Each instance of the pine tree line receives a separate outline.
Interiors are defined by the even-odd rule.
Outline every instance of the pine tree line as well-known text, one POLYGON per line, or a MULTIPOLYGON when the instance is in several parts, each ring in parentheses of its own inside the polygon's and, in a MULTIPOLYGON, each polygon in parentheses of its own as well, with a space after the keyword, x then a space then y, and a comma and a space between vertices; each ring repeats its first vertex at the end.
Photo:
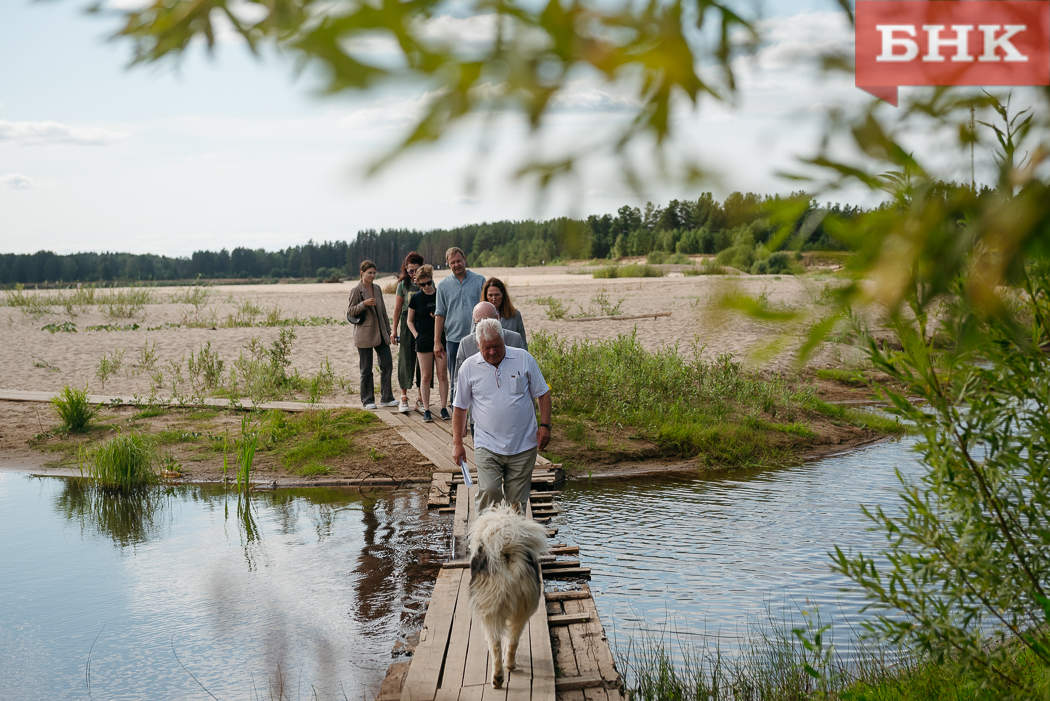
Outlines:
MULTIPOLYGON (((400 229, 362 230, 352 241, 314 242, 275 251, 237 247, 230 251, 196 251, 188 258, 112 252, 59 255, 46 250, 31 254, 0 254, 0 285, 77 282, 158 281, 197 279, 268 278, 326 278, 336 275, 356 275, 360 260, 372 259, 383 272, 395 272, 407 251, 418 250, 428 261, 443 263, 445 250, 456 245, 465 251, 472 266, 500 266, 539 265, 565 259, 611 258, 644 255, 656 252, 695 254, 720 252, 747 240, 762 246, 775 230, 767 214, 786 200, 780 197, 735 192, 719 203, 709 192, 692 201, 672 200, 667 206, 621 207, 615 215, 593 215, 584 220, 559 218, 543 221, 504 221, 422 231, 400 229)), ((796 219, 796 230, 813 221, 802 248, 834 251, 844 247, 825 232, 822 222, 825 215, 848 220, 865 213, 860 207, 820 206, 810 199, 808 208, 796 219)))

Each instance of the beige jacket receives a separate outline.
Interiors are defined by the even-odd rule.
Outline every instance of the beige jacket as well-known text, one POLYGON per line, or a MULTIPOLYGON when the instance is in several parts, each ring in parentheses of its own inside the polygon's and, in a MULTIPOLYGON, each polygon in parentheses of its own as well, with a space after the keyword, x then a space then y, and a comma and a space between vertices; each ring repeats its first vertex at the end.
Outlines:
POLYGON ((351 292, 349 299, 348 313, 355 316, 364 312, 365 316, 362 324, 353 326, 354 345, 358 348, 374 348, 381 345, 388 345, 391 334, 390 322, 386 310, 382 291, 379 285, 374 283, 372 293, 378 303, 373 307, 368 307, 363 303, 367 293, 367 288, 360 282, 351 292))

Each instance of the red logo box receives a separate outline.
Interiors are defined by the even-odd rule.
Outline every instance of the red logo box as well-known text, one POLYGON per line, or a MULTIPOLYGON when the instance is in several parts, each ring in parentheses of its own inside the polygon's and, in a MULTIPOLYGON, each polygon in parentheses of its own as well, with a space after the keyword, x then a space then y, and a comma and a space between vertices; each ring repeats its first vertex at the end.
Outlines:
POLYGON ((896 105, 897 86, 989 86, 1050 85, 1050 0, 974 0, 970 1, 938 0, 923 2, 908 0, 856 0, 855 85, 896 105))

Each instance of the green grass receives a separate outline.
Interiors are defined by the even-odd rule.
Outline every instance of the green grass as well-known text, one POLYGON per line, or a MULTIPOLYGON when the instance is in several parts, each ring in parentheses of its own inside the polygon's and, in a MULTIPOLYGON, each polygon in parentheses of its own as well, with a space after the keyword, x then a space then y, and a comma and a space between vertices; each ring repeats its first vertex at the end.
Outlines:
POLYGON ((82 432, 86 430, 99 411, 99 407, 91 407, 87 397, 87 386, 83 389, 65 385, 58 395, 50 400, 52 405, 66 429, 71 432, 82 432))
POLYGON ((768 465, 795 461, 793 446, 810 445, 817 436, 810 423, 824 417, 883 432, 899 433, 902 427, 892 418, 820 402, 812 385, 777 375, 763 376, 746 371, 727 354, 710 360, 699 346, 681 354, 676 346, 648 352, 633 334, 606 341, 569 341, 540 332, 529 347, 544 369, 544 376, 554 391, 556 411, 570 441, 582 442, 587 431, 575 423, 582 416, 597 424, 632 429, 640 437, 656 444, 664 455, 697 459, 700 464, 724 467, 768 465))
POLYGON ((318 462, 309 462, 296 470, 296 473, 305 477, 324 475, 330 475, 331 467, 318 462))
POLYGON ((168 407, 157 405, 152 406, 147 406, 133 415, 133 419, 137 420, 139 419, 152 418, 166 414, 169 410, 168 407))
POLYGON ((148 437, 137 433, 119 434, 115 437, 94 447, 85 450, 81 457, 89 464, 88 473, 98 486, 108 489, 125 492, 155 483, 158 478, 155 471, 159 458, 154 441, 148 437))
POLYGON ((867 386, 868 382, 861 372, 839 369, 818 369, 815 374, 818 378, 837 382, 853 386, 867 386))
POLYGON ((814 398, 811 403, 811 407, 816 411, 830 418, 878 432, 899 435, 907 432, 906 426, 895 417, 883 413, 835 404, 831 404, 814 398))
POLYGON ((593 271, 593 278, 597 279, 620 278, 659 277, 666 276, 667 271, 648 264, 640 264, 634 263, 621 266, 604 266, 593 271))
POLYGON ((370 412, 352 409, 339 411, 323 410, 302 412, 296 416, 277 411, 267 412, 262 421, 261 435, 264 445, 278 456, 284 466, 298 472, 311 464, 321 464, 324 460, 339 457, 353 448, 352 436, 364 430, 378 422, 378 418, 370 412))
POLYGON ((182 429, 176 429, 167 429, 156 434, 156 441, 161 445, 167 445, 183 443, 194 443, 199 442, 202 438, 202 432, 193 432, 182 429))

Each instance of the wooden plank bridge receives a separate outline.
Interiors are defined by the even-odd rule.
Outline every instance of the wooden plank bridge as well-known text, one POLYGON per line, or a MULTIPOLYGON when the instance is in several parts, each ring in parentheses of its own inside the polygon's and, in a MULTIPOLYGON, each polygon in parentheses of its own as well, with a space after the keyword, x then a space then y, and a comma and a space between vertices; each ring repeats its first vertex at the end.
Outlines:
MULTIPOLYGON (((483 631, 470 610, 468 590, 470 578, 466 533, 476 517, 475 500, 477 486, 467 487, 451 457, 452 448, 451 423, 438 420, 426 425, 417 411, 407 414, 378 410, 377 414, 435 465, 428 505, 451 516, 452 557, 440 570, 412 659, 391 664, 377 701, 624 701, 622 683, 589 589, 581 583, 574 589, 545 592, 545 599, 522 633, 514 671, 508 673, 503 689, 493 689, 490 682, 492 668, 483 631)), ((555 501, 564 475, 559 466, 539 457, 535 471, 526 516, 546 524, 558 513, 555 501)), ((543 580, 570 579, 577 582, 590 576, 590 569, 579 565, 578 548, 554 543, 540 564, 543 580)), ((468 467, 476 481, 473 446, 465 439, 468 467)), ((558 528, 547 528, 548 537, 556 536, 558 528)))

